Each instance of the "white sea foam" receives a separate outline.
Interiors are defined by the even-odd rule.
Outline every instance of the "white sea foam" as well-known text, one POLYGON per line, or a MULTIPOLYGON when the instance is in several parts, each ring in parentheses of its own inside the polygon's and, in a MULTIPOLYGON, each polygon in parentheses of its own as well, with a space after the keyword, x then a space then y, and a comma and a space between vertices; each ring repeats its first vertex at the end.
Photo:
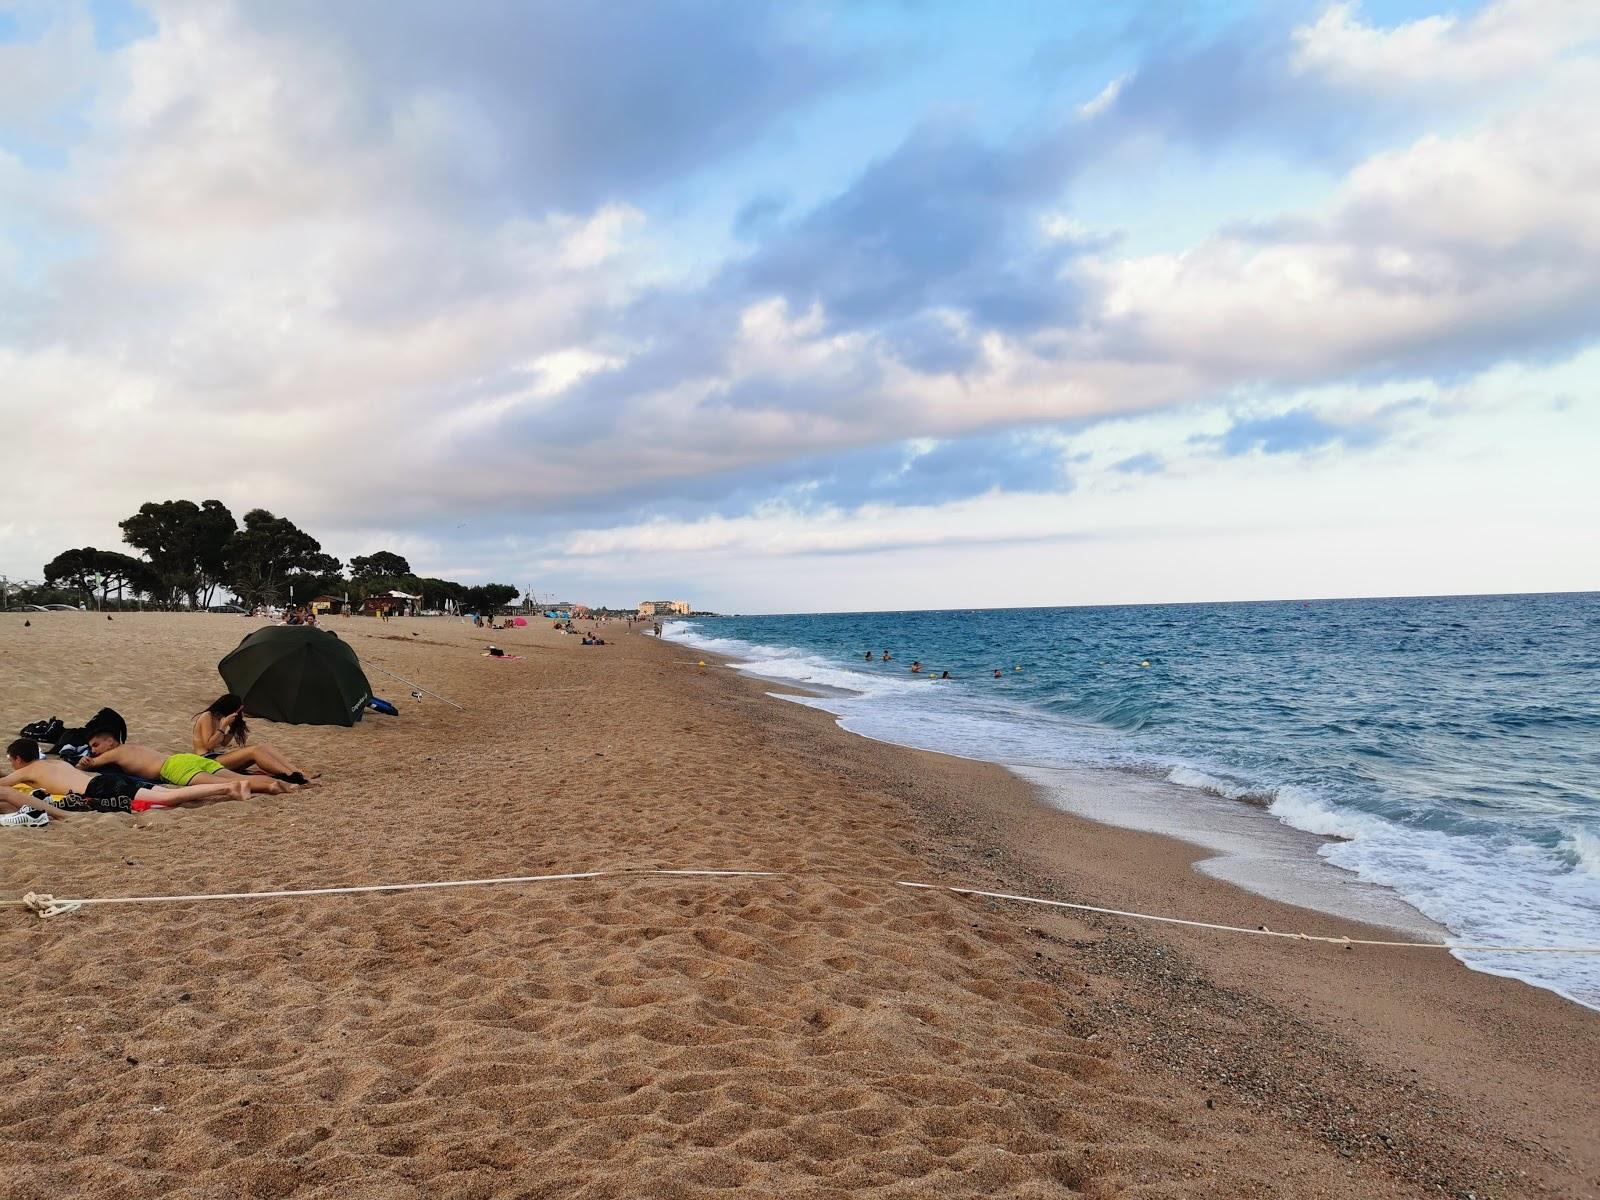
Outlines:
POLYGON ((1563 844, 1563 851, 1569 858, 1574 873, 1600 879, 1600 836, 1583 829, 1570 829, 1565 832, 1563 844))
POLYGON ((663 626, 663 637, 698 649, 728 657, 734 668, 765 678, 785 680, 800 685, 811 684, 858 694, 868 694, 919 686, 926 681, 905 679, 897 673, 852 670, 796 647, 754 644, 737 639, 709 636, 689 622, 671 622, 663 626))
POLYGON ((1402 832, 1400 828, 1374 815, 1331 804, 1307 789, 1288 784, 1274 789, 1274 799, 1267 808, 1271 814, 1292 827, 1327 837, 1351 840, 1375 836, 1387 836, 1402 832))
POLYGON ((1196 789, 1228 799, 1251 799, 1261 796, 1265 798, 1261 792, 1239 782, 1228 780, 1186 765, 1179 765, 1172 768, 1167 777, 1168 781, 1177 785, 1196 789))
MULTIPOLYGON (((1406 826, 1370 813, 1332 805, 1302 789, 1283 786, 1269 811, 1289 825, 1341 840, 1322 846, 1320 856, 1367 881, 1391 888, 1428 917, 1451 929, 1456 943, 1519 946, 1575 946, 1595 944, 1594 877, 1566 867, 1545 850, 1510 836, 1495 837, 1406 826)), ((1526 956, 1485 951, 1459 951, 1455 956, 1471 967, 1548 988, 1589 1007, 1600 1008, 1600 956, 1577 956, 1534 960, 1526 956)))

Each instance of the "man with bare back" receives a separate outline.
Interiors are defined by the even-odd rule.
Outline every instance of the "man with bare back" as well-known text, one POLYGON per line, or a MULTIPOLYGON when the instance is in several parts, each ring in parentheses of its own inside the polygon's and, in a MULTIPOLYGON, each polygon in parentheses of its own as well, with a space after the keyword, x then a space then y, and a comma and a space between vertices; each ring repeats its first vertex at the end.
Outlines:
POLYGON ((127 776, 107 774, 97 775, 82 771, 61 760, 41 760, 37 744, 29 738, 13 742, 6 751, 12 772, 0 778, 0 806, 11 807, 4 792, 19 783, 64 798, 58 807, 66 811, 139 812, 224 800, 247 799, 250 793, 243 779, 174 788, 145 786, 127 776))
POLYGON ((255 774, 246 775, 228 770, 215 761, 193 753, 182 753, 165 756, 147 747, 123 743, 115 732, 101 728, 92 730, 89 741, 90 755, 80 760, 79 765, 86 768, 114 767, 128 774, 148 779, 158 779, 169 786, 184 787, 202 773, 221 781, 241 781, 254 793, 280 794, 291 790, 290 785, 268 776, 255 774))

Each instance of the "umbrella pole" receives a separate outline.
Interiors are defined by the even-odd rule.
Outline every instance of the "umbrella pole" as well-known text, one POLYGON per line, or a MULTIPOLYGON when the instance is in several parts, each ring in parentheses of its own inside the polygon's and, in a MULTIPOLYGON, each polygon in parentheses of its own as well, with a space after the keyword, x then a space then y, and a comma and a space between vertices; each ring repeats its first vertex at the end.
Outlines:
POLYGON ((463 707, 455 702, 416 683, 391 672, 379 665, 368 662, 369 665, 396 680, 436 698, 460 710, 464 711, 463 707))

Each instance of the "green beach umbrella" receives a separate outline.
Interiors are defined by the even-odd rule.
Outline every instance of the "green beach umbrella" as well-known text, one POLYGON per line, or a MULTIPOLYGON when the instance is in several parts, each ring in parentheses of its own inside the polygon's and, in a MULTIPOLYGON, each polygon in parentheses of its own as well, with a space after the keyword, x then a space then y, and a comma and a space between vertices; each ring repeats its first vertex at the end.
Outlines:
POLYGON ((309 626, 268 626, 250 633, 217 666, 228 690, 242 697, 247 714, 286 723, 352 726, 360 718, 372 692, 355 651, 334 635, 309 626))

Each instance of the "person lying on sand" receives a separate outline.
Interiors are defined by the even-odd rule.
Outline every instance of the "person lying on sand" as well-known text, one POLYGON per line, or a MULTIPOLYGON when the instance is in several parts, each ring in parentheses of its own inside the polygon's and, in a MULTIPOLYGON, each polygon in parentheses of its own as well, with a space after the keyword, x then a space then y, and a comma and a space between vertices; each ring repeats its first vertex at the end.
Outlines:
POLYGON ((229 692, 218 698, 205 710, 195 716, 191 728, 192 747, 195 753, 214 760, 230 771, 247 772, 250 768, 292 784, 303 785, 308 782, 307 775, 291 764, 272 746, 265 744, 247 745, 248 729, 244 716, 242 698, 229 692), (230 742, 237 745, 229 749, 230 742))
POLYGON ((291 789, 289 784, 266 775, 243 775, 225 768, 217 762, 189 752, 165 756, 150 748, 121 742, 110 732, 103 731, 94 733, 90 740, 91 755, 81 760, 78 765, 90 769, 113 767, 132 775, 160 781, 174 787, 185 787, 199 774, 204 773, 226 781, 244 780, 253 793, 281 794, 291 789))
POLYGON ((244 800, 251 794, 244 780, 211 783, 175 788, 148 787, 126 776, 87 773, 59 760, 41 760, 36 742, 21 738, 8 746, 7 753, 11 773, 0 779, 0 792, 16 784, 23 784, 63 798, 59 808, 70 811, 139 812, 225 800, 244 800))

